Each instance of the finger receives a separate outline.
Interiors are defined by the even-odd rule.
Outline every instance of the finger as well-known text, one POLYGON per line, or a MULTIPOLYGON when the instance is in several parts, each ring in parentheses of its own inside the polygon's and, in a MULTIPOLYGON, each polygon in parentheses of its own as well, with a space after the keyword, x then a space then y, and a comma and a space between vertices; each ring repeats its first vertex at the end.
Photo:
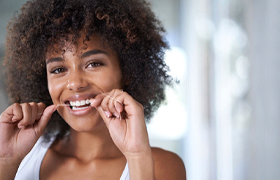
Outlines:
POLYGON ((40 102, 39 104, 38 102, 38 113, 37 111, 36 121, 38 121, 41 117, 42 116, 44 111, 46 107, 45 104, 40 102))
POLYGON ((115 106, 115 101, 116 101, 115 97, 117 93, 114 89, 108 96, 109 97, 108 106, 109 111, 116 117, 119 118, 121 117, 115 106))
POLYGON ((108 113, 107 115, 104 110, 103 110, 101 106, 100 106, 96 107, 96 108, 99 113, 101 117, 104 121, 107 127, 109 127, 110 121, 113 119, 110 117, 108 117, 108 113))
POLYGON ((20 120, 22 120, 23 116, 22 109, 20 105, 21 104, 15 103, 14 104, 8 107, 1 115, 1 122, 4 123, 11 123, 16 122, 20 120))
POLYGON ((102 109, 107 117, 111 117, 112 116, 112 112, 110 111, 108 106, 110 98, 107 96, 105 96, 102 101, 100 106, 101 106, 102 109))
POLYGON ((50 105, 52 106, 49 106, 45 109, 41 118, 38 122, 38 123, 35 124, 34 128, 37 133, 37 134, 41 135, 45 127, 51 118, 52 114, 55 112, 57 107, 54 105, 50 105))
POLYGON ((120 114, 123 110, 123 103, 121 102, 117 99, 115 97, 122 94, 123 92, 124 91, 119 89, 115 89, 107 93, 102 93, 97 96, 93 99, 89 100, 91 101, 91 106, 96 107, 96 108, 100 106, 101 106, 107 118, 112 116, 112 114, 116 117, 121 118, 121 114, 120 114))
POLYGON ((114 105, 118 113, 121 114, 121 111, 122 113, 124 109, 123 104, 119 99, 121 99, 121 95, 119 95, 115 97, 114 105))
POLYGON ((24 103, 22 104, 21 105, 23 113, 23 119, 18 123, 18 127, 21 128, 30 124, 28 123, 31 121, 32 115, 32 109, 29 103, 24 103))
POLYGON ((115 98, 116 102, 118 102, 121 106, 122 104, 122 108, 124 106, 123 101, 122 103, 119 99, 118 101, 118 97, 122 95, 124 91, 122 90, 124 89, 118 89, 119 92, 115 98))
POLYGON ((95 98, 91 99, 90 98, 91 106, 96 108, 99 112, 99 113, 104 120, 104 116, 105 117, 107 118, 111 116, 110 112, 108 111, 106 111, 102 109, 102 105, 100 104, 104 103, 103 101, 105 100, 103 99, 107 97, 107 94, 104 93, 97 95, 95 98))
POLYGON ((115 106, 115 102, 114 104, 115 100, 111 100, 113 99, 109 100, 108 107, 109 110, 115 117, 120 118, 120 115, 115 106))
POLYGON ((92 107, 96 107, 100 106, 102 101, 105 96, 104 94, 100 94, 95 97, 96 98, 90 99, 90 101, 92 107))
POLYGON ((117 93, 114 94, 116 95, 112 98, 114 99, 113 104, 115 110, 118 115, 118 117, 121 121, 124 116, 125 119, 126 115, 123 113, 122 113, 124 110, 123 103, 118 99, 124 99, 122 98, 121 98, 123 91, 121 90, 116 90, 117 93))
POLYGON ((32 111, 31 121, 30 119, 29 124, 29 125, 34 124, 34 123, 36 119, 38 110, 38 106, 37 103, 33 102, 32 102, 30 103, 29 103, 31 107, 32 111))
POLYGON ((23 111, 21 105, 17 103, 16 103, 14 104, 13 104, 12 108, 12 112, 13 116, 12 121, 15 122, 23 119, 23 111))
MULTIPOLYGON (((109 93, 102 93, 98 95, 94 98, 92 99, 90 99, 91 105, 91 106, 95 107, 100 106, 100 104, 104 98, 105 97, 110 97, 114 99, 114 98, 109 95, 109 93)), ((123 90, 121 89, 117 91, 121 92, 118 94, 122 94, 123 92, 123 90)), ((117 101, 122 105, 123 105, 120 101, 116 100, 117 101)))
POLYGON ((116 98, 116 97, 121 95, 123 92, 123 90, 121 89, 115 89, 113 90, 107 94, 106 95, 110 98, 118 102, 123 105, 124 104, 117 99, 116 98))
POLYGON ((122 112, 125 111, 126 115, 128 116, 135 115, 133 116, 138 116, 138 115, 143 113, 143 106, 132 98, 128 93, 124 92, 115 97, 116 100, 115 105, 118 112, 122 112))

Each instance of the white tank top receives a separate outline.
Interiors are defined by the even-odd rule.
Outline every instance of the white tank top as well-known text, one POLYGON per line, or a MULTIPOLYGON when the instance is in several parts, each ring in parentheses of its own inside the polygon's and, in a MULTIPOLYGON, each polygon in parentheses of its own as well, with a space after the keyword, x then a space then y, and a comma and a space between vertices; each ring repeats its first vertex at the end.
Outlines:
MULTIPOLYGON (((43 143, 43 138, 40 138, 37 142, 33 148, 25 157, 21 163, 16 174, 15 180, 39 180, 39 176, 41 164, 46 153, 48 149, 52 143, 52 141, 49 143, 43 143)), ((129 174, 128 165, 127 162, 124 170, 120 178, 120 180, 129 180, 129 174)))

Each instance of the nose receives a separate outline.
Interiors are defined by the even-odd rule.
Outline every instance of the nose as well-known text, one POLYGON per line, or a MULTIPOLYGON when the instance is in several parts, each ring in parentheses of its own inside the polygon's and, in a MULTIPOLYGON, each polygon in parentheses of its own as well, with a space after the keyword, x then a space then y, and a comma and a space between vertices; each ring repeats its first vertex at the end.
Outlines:
POLYGON ((67 83, 67 88, 70 90, 75 91, 79 91, 84 89, 88 87, 89 84, 84 77, 82 73, 77 70, 74 71, 69 73, 67 83))

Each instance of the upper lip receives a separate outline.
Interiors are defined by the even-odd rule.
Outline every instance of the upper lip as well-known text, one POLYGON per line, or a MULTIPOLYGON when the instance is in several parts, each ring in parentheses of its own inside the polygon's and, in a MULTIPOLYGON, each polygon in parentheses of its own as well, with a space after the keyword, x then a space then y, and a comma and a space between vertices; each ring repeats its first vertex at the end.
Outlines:
POLYGON ((97 94, 79 94, 71 96, 66 99, 65 99, 62 101, 66 104, 67 102, 74 101, 78 101, 90 99, 94 98, 97 94))

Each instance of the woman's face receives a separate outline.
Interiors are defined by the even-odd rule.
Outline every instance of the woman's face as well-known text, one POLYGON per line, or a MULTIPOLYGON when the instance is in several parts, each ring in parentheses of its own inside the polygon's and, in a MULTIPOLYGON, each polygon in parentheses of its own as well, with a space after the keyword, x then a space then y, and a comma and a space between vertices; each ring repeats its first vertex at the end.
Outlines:
MULTIPOLYGON (((83 42, 83 36, 77 40, 77 47, 70 44, 66 44, 65 52, 61 51, 49 53, 46 54, 46 60, 48 83, 48 87, 52 100, 55 105, 61 104, 72 105, 70 106, 58 106, 57 111, 72 128, 77 131, 89 131, 95 128, 100 124, 104 125, 103 121, 95 108, 90 106, 87 101, 88 100, 103 92, 107 92, 113 89, 122 88, 121 83, 122 75, 117 54, 112 50, 103 46, 101 43, 100 38, 96 36, 91 36, 89 41, 83 42), (85 50, 85 43, 87 48, 85 50)), ((59 47, 58 43, 53 47, 59 47)))

